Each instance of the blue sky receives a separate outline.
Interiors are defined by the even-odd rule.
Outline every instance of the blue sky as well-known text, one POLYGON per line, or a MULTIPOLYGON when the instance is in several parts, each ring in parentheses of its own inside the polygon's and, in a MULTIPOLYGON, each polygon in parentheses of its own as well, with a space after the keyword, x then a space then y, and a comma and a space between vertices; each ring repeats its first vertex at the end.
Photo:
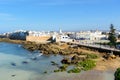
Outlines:
POLYGON ((115 28, 119 30, 120 30, 120 0, 0 0, 0 31, 11 31, 19 29, 32 30, 37 30, 41 31, 43 30, 47 31, 50 30, 52 31, 59 30, 59 28, 66 31, 71 31, 90 30, 97 30, 95 29, 102 30, 108 30, 111 23, 114 24, 115 28))

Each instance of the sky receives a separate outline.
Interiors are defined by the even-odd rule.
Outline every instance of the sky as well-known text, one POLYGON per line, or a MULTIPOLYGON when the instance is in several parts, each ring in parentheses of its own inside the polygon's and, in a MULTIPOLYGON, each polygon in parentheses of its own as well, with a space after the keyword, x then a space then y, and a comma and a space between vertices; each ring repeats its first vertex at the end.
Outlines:
POLYGON ((25 30, 47 31, 56 31, 60 29, 60 28, 64 31, 71 31, 90 30, 109 30, 110 24, 113 24, 116 29, 119 30, 120 30, 120 0, 0 0, 0 32, 11 31, 22 29, 25 30))

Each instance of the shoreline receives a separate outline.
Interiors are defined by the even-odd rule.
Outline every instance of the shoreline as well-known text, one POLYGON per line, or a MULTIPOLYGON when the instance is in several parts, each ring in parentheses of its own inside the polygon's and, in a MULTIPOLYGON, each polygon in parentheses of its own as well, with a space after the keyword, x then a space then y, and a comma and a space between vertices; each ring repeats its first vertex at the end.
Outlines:
POLYGON ((0 38, 0 42, 5 42, 17 44, 24 44, 28 42, 21 40, 12 40, 8 38, 0 38))
MULTIPOLYGON (((27 71, 27 72, 23 70, 17 69, 19 70, 15 70, 14 66, 13 69, 12 68, 10 72, 9 69, 10 71, 9 67, 7 70, 3 65, 3 68, 1 70, 4 74, 1 73, 2 77, 1 79, 5 80, 8 79, 13 80, 11 79, 20 80, 22 78, 24 80, 30 80, 28 79, 35 80, 80 80, 78 79, 87 80, 91 79, 93 80, 97 80, 95 79, 100 80, 113 80, 113 78, 111 79, 100 79, 102 78, 100 77, 105 78, 104 74, 107 75, 111 74, 111 75, 115 73, 111 72, 107 73, 105 71, 103 72, 104 71, 100 71, 92 70, 86 71, 79 73, 75 74, 77 73, 69 73, 71 74, 64 72, 53 73, 55 72, 51 73, 46 73, 48 74, 43 73, 45 74, 41 73, 40 74, 37 72, 33 73, 34 71, 34 69, 32 73, 32 71, 27 71), (10 76, 12 75, 17 75, 14 77, 10 76), (29 73, 25 75, 24 74, 24 73, 29 73), (8 72, 9 70, 9 74, 8 72), (30 74, 32 75, 29 75, 30 74)), ((22 63, 20 62, 24 60, 21 58, 22 59, 18 62, 15 61, 17 64, 22 63)), ((20 58, 14 57, 13 60, 14 62, 15 58, 18 59, 20 58)), ((4 59, 8 59, 6 58, 8 57, 4 58, 4 59)), ((13 57, 9 57, 10 59, 13 57)), ((26 65, 29 66, 29 65, 30 64, 26 65)), ((6 53, 5 55, 7 55, 6 53)), ((7 65, 9 65, 8 63, 7 65)), ((3 62, 4 64, 4 61, 3 62)))
MULTIPOLYGON (((96 59, 96 67, 91 70, 100 70, 101 71, 109 70, 110 69, 110 70, 116 70, 117 68, 120 67, 120 63, 119 62, 120 61, 120 57, 117 57, 116 59, 113 59, 113 60, 107 60, 102 57, 99 52, 96 51, 86 50, 85 49, 79 49, 82 50, 83 53, 85 51, 85 52, 89 52, 92 53, 92 52, 96 54, 98 54, 99 57, 98 59, 96 59)), ((50 53, 47 52, 46 53, 44 53, 46 55, 47 54, 47 55, 50 54, 51 55, 51 52, 54 52, 52 53, 53 55, 57 55, 58 53, 61 55, 61 53, 62 53, 62 55, 65 55, 66 56, 66 55, 70 57, 73 57, 76 53, 73 52, 75 52, 78 51, 77 55, 81 53, 79 53, 80 51, 78 49, 75 48, 76 50, 74 51, 74 49, 72 49, 70 50, 70 48, 69 49, 67 45, 65 45, 61 47, 55 46, 58 45, 58 44, 55 43, 54 45, 51 43, 51 44, 49 44, 49 46, 48 46, 48 44, 46 45, 45 44, 39 44, 39 47, 40 45, 45 45, 45 46, 43 46, 43 48, 42 48, 44 50, 46 46, 48 50, 45 50, 45 51, 50 51, 50 53), (64 48, 66 52, 68 51, 65 48, 66 48, 66 46, 67 46, 68 49, 69 51, 68 53, 62 53, 63 52, 59 53, 60 52, 50 51, 48 48, 49 48, 49 46, 55 47, 54 46, 58 48, 61 48, 62 51, 64 51, 64 48), (74 54, 69 53, 70 52, 72 51, 74 54), (69 53, 69 54, 68 53, 69 53)), ((7 39, 5 38, 5 39, 2 39, 0 38, 0 42, 8 42, 8 43, 22 44, 23 46, 29 45, 29 46, 27 46, 28 48, 26 48, 24 47, 25 49, 27 49, 27 50, 31 50, 31 49, 29 49, 31 46, 30 45, 32 45, 32 47, 33 48, 32 51, 35 50, 38 48, 34 46, 38 45, 38 44, 34 43, 34 42, 27 42, 27 41, 22 41, 22 40, 10 40, 10 39, 7 39)), ((41 51, 39 48, 38 50, 40 50, 42 53, 43 51, 41 51)), ((60 51, 59 49, 56 50, 60 51)), ((63 44, 61 44, 59 46, 63 44)))

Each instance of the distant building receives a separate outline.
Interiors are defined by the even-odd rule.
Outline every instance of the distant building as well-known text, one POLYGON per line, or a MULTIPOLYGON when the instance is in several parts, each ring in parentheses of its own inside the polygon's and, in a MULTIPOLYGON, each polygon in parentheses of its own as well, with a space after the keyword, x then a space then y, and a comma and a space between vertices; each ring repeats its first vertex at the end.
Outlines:
POLYGON ((70 38, 75 39, 75 41, 84 43, 88 43, 101 42, 108 42, 107 37, 108 39, 108 35, 103 34, 101 31, 80 31, 82 32, 77 32, 70 34, 69 35, 70 38))
POLYGON ((18 40, 26 40, 26 36, 28 35, 28 32, 23 30, 20 30, 7 34, 8 38, 18 40))
POLYGON ((59 33, 62 34, 62 29, 61 30, 60 28, 59 33))
POLYGON ((69 39, 71 38, 67 35, 66 35, 60 34, 62 35, 53 35, 52 37, 53 41, 58 42, 72 42, 73 40, 74 39, 69 39))
POLYGON ((102 34, 102 32, 98 31, 93 32, 89 31, 84 32, 86 31, 82 32, 77 32, 73 34, 70 34, 70 37, 75 39, 78 40, 98 40, 107 39, 107 36, 102 34))

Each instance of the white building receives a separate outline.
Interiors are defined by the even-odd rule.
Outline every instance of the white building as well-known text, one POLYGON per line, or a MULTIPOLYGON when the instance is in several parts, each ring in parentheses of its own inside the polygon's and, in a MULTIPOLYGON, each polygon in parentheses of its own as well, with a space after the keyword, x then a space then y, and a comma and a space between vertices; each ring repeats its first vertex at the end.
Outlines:
POLYGON ((74 39, 78 42, 90 43, 97 42, 103 42, 106 41, 104 42, 108 41, 107 38, 108 38, 107 35, 101 33, 103 32, 99 31, 80 31, 82 32, 77 32, 73 34, 70 34, 70 38, 74 39))
POLYGON ((71 35, 72 38, 79 40, 99 40, 107 38, 107 36, 102 34, 102 32, 100 31, 95 31, 93 32, 89 31, 85 31, 83 32, 76 32, 76 33, 71 35))
POLYGON ((52 37, 53 41, 58 42, 72 42, 72 38, 71 40, 70 37, 67 35, 62 34, 60 35, 53 35, 52 37))

